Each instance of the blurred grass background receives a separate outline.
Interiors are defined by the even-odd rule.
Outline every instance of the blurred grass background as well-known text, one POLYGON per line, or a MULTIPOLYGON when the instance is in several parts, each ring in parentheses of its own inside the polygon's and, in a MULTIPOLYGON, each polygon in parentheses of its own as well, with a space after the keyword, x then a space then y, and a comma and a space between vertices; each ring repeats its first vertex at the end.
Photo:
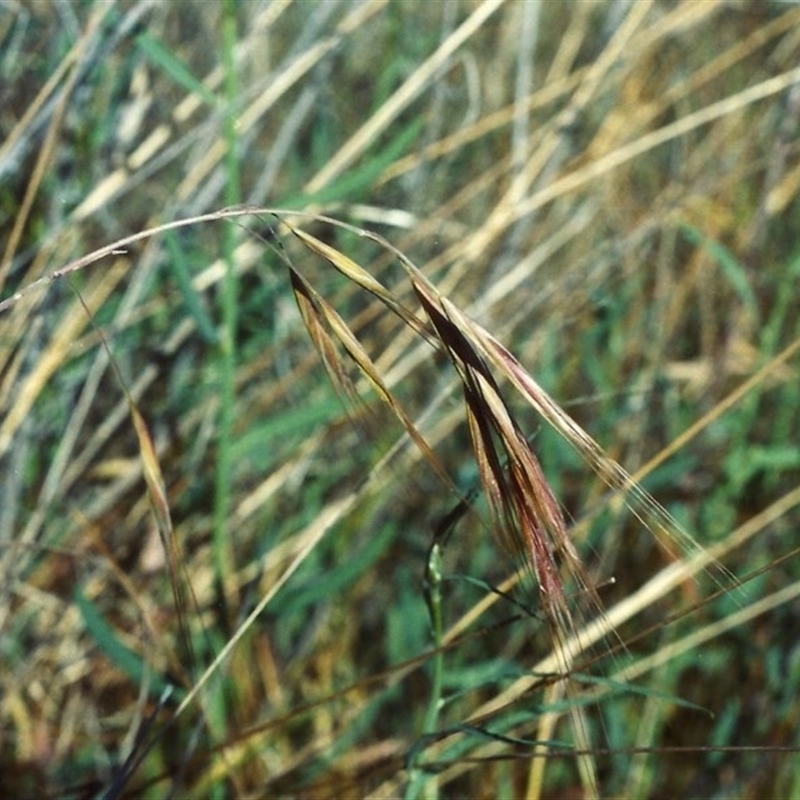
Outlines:
MULTIPOLYGON (((141 229, 240 202, 322 212, 379 232, 410 257, 445 294, 497 336, 613 457, 634 473, 670 446, 672 450, 642 482, 705 547, 717 547, 725 566, 746 584, 730 593, 703 576, 643 604, 618 630, 626 649, 609 640, 575 678, 575 702, 586 702, 604 797, 799 797, 800 570, 796 559, 800 463, 796 358, 773 359, 798 342, 800 9, 781 2, 504 2, 500 1, 80 2, 5 3, 0 10, 0 283, 3 299, 75 258, 141 229), (694 437, 677 438, 704 418, 694 437)), ((550 703, 546 690, 527 691, 484 718, 473 717, 545 658, 551 645, 532 585, 492 593, 520 566, 491 539, 482 498, 453 531, 443 552, 442 605, 446 629, 473 613, 443 653, 444 705, 432 714, 442 741, 422 737, 432 717, 431 624, 424 583, 433 532, 459 500, 417 456, 397 424, 368 391, 358 407, 339 402, 307 338, 270 233, 271 217, 199 225, 147 239, 70 277, 93 314, 93 325, 67 282, 45 283, 0 313, 0 737, 0 785, 5 796, 469 797, 582 796, 572 758, 550 757, 540 792, 532 777, 531 742, 550 703), (190 598, 185 611, 197 664, 182 662, 171 578, 144 492, 135 428, 97 330, 101 330, 154 439, 190 598), (197 698, 174 717, 181 699, 261 599, 281 586, 197 698)), ((453 371, 317 258, 287 242, 287 254, 350 323, 464 494, 479 484, 453 371)), ((611 614, 673 560, 632 514, 608 504, 604 487, 563 440, 520 403, 515 409, 573 526, 580 551, 611 614)), ((371 271, 409 304, 412 294, 397 263, 373 243, 318 221, 306 228, 371 271)), ((569 725, 560 722, 552 738, 569 744, 569 725)))

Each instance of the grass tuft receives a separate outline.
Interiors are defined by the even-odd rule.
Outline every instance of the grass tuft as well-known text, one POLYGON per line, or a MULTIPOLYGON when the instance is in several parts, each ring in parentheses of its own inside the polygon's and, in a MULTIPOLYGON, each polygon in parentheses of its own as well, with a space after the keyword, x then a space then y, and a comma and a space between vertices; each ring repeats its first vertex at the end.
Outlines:
POLYGON ((6 796, 420 797, 789 797, 798 787, 797 547, 798 483, 797 303, 800 82, 797 4, 645 0, 637 3, 358 2, 141 3, 12 5, 0 12, 0 615, 0 784, 6 796))

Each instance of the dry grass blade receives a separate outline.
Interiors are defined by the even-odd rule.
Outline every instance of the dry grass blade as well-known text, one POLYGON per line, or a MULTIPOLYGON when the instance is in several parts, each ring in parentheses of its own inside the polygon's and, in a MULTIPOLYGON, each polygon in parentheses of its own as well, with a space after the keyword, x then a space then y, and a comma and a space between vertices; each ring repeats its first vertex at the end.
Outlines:
POLYGON ((576 797, 797 796, 800 785, 793 720, 800 718, 796 619, 800 566, 791 536, 800 518, 798 339, 796 200, 800 183, 800 10, 796 3, 659 0, 566 3, 451 0, 440 3, 304 0, 211 3, 133 0, 123 3, 4 4, 0 17, 0 230, 0 728, 4 735, 0 779, 9 796, 82 794, 307 797, 576 797), (120 392, 107 355, 107 344, 129 386, 120 392), (103 334, 92 329, 71 285, 73 281, 103 334))
POLYGON ((391 291, 387 288, 370 273, 343 253, 316 238, 299 228, 287 226, 295 236, 309 248, 324 258, 346 278, 357 286, 365 290, 377 298, 388 308, 396 314, 413 330, 432 344, 436 344, 436 340, 427 326, 409 309, 402 304, 391 291))
POLYGON ((544 206, 559 197, 574 191, 590 181, 613 172, 622 165, 661 145, 685 135, 689 132, 718 119, 728 117, 744 108, 785 90, 800 82, 800 66, 754 85, 734 95, 713 103, 674 122, 670 123, 596 159, 587 166, 554 181, 544 188, 533 193, 513 210, 518 218, 544 206))
POLYGON ((297 271, 290 267, 289 272, 292 289, 307 332, 324 365, 333 385, 356 405, 358 401, 358 395, 350 377, 342 364, 331 336, 325 326, 323 313, 320 307, 321 299, 315 291, 302 277, 297 271))
POLYGON ((186 685, 190 685, 190 676, 195 673, 197 664, 188 623, 187 613, 189 608, 185 586, 189 586, 189 591, 191 595, 191 586, 184 567, 185 561, 182 557, 176 534, 172 524, 166 490, 158 458, 149 430, 143 417, 133 401, 129 396, 129 407, 139 445, 143 473, 153 514, 166 559, 177 617, 183 663, 189 670, 183 674, 186 685))
POLYGON ((466 40, 482 27, 488 18, 497 11, 506 0, 484 0, 471 15, 408 79, 401 88, 392 94, 390 99, 341 147, 340 151, 329 160, 325 167, 307 184, 306 189, 310 194, 317 191, 329 183, 348 166, 400 113, 411 101, 425 89, 434 75, 466 40))
POLYGON ((402 423, 412 440, 446 485, 454 489, 451 479, 422 434, 392 392, 386 385, 369 355, 341 317, 325 299, 321 297, 295 269, 290 267, 291 283, 303 318, 313 342, 324 361, 329 374, 338 385, 352 399, 356 398, 355 391, 346 375, 346 371, 339 361, 334 344, 326 330, 329 329, 356 364, 361 373, 402 423))
POLYGON ((79 291, 75 289, 80 302, 98 334, 125 395, 138 443, 143 476, 153 517, 165 555, 178 624, 181 658, 177 660, 180 674, 186 687, 191 684, 191 677, 196 670, 196 660, 187 618, 188 607, 186 585, 191 595, 191 585, 186 573, 177 538, 171 519, 166 488, 156 450, 148 427, 129 390, 102 330, 96 326, 92 313, 79 291))
MULTIPOLYGON (((37 161, 26 190, 26 195, 14 220, 14 226, 0 261, 0 293, 4 286, 7 275, 27 222, 34 201, 47 170, 51 163, 56 142, 70 98, 80 76, 80 72, 77 66, 84 52, 88 47, 103 19, 110 9, 103 6, 96 10, 82 38, 62 63, 66 65, 73 61, 72 73, 68 79, 60 97, 57 108, 50 122, 45 140, 38 156, 37 161)), ((24 130, 24 121, 20 120, 18 129, 24 130)), ((12 132, 8 144, 13 142, 14 136, 12 132)), ((0 150, 0 162, 3 156, 0 150)))

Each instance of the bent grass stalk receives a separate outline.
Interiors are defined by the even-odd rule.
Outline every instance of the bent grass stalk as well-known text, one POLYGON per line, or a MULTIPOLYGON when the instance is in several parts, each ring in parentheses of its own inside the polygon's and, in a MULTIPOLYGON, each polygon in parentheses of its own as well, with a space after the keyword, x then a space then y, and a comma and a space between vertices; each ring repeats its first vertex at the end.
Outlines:
MULTIPOLYGON (((504 378, 577 451, 613 492, 619 493, 640 520, 678 556, 705 554, 699 544, 643 489, 540 387, 517 359, 490 334, 439 292, 407 257, 379 235, 323 215, 257 207, 236 207, 143 230, 69 263, 0 303, 0 314, 35 290, 139 241, 173 229, 207 222, 271 214, 309 251, 321 257, 354 284, 372 295, 433 347, 445 352, 460 379, 463 391, 465 414, 482 485, 492 511, 494 530, 500 543, 519 558, 535 581, 551 630, 554 660, 551 669, 569 696, 574 655, 586 646, 566 596, 563 571, 578 583, 595 607, 598 639, 607 636, 612 630, 568 532, 560 507, 528 442, 504 396, 497 379, 504 378), (365 269, 344 254, 289 222, 300 217, 336 226, 376 242, 399 259, 426 318, 421 318, 365 269)), ((456 490, 427 441, 379 373, 378 368, 347 323, 315 289, 298 268, 284 255, 289 280, 309 335, 336 387, 353 400, 355 389, 348 381, 340 349, 354 362, 361 374, 395 415, 421 453, 448 487, 456 490)), ((316 524, 293 562, 231 637, 178 707, 175 717, 184 711, 280 588, 347 504, 347 497, 331 511, 326 524, 316 524)), ((576 745, 578 767, 586 796, 599 796, 598 782, 582 708, 574 702, 570 709, 576 745)), ((131 412, 146 469, 145 476, 150 491, 161 486, 152 467, 152 449, 140 416, 132 405, 131 412)), ((171 571, 177 559, 177 543, 164 543, 171 571)), ((157 507, 163 520, 166 497, 156 491, 157 507)), ((541 778, 533 772, 530 785, 535 794, 541 778)), ((173 587, 180 585, 179 576, 173 575, 173 587)), ((705 557, 705 566, 713 565, 713 558, 705 557)))

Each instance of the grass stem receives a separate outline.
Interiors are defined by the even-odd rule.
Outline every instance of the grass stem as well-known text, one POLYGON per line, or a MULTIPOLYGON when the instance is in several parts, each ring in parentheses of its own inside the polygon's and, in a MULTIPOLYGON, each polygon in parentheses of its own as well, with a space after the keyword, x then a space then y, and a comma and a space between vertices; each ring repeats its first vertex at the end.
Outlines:
MULTIPOLYGON (((430 615, 435 652, 431 661, 432 681, 430 697, 423 725, 423 736, 436 733, 440 714, 443 704, 444 653, 442 649, 444 633, 441 586, 442 580, 442 549, 439 541, 434 541, 429 553, 426 569, 425 591, 430 615)), ((427 790, 424 796, 433 800, 438 797, 438 787, 435 776, 425 784, 427 777, 425 771, 412 766, 405 796, 407 800, 412 800, 418 797, 423 788, 427 790)))
MULTIPOLYGON (((233 588, 230 579, 235 574, 227 525, 231 501, 231 451, 235 399, 235 374, 237 358, 236 345, 238 284, 235 267, 235 226, 225 226, 224 231, 223 250, 226 269, 221 296, 222 328, 219 350, 219 383, 221 396, 218 447, 216 464, 213 537, 214 558, 218 579, 227 597, 233 588)), ((234 50, 237 37, 236 22, 236 9, 234 0, 226 0, 222 7, 222 39, 225 109, 223 119, 226 148, 226 177, 225 202, 230 206, 239 203, 241 197, 237 127, 237 105, 238 87, 234 59, 234 50)))

